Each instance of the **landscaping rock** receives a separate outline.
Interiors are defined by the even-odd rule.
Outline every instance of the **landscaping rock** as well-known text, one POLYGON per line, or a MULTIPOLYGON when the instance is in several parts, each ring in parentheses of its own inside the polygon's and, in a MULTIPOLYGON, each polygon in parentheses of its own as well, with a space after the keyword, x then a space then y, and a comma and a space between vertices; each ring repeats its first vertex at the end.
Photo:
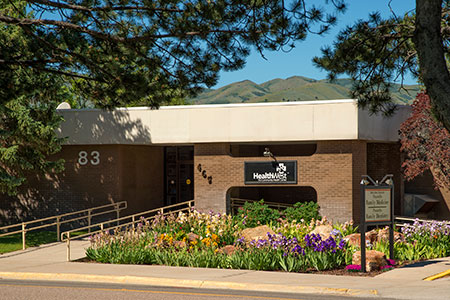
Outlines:
POLYGON ((200 236, 194 233, 191 232, 187 234, 187 238, 189 242, 191 242, 198 241, 199 237, 200 236))
MULTIPOLYGON (((349 245, 360 247, 361 240, 360 238, 361 234, 357 233, 353 233, 355 234, 351 234, 344 237, 343 239, 347 241, 349 245)), ((366 235, 366 243, 369 242, 370 242, 370 238, 366 235)))
POLYGON ((179 248, 186 248, 186 242, 184 241, 174 241, 173 244, 174 247, 179 248))
POLYGON ((376 242, 378 237, 378 233, 375 229, 365 233, 366 237, 366 241, 367 240, 372 244, 376 242))
POLYGON ((313 234, 318 234, 321 236, 322 240, 325 240, 329 238, 333 229, 332 225, 326 224, 324 225, 322 225, 316 226, 314 230, 310 232, 310 234, 315 233, 313 234))
MULTIPOLYGON (((374 250, 370 250, 366 251, 366 271, 371 272, 371 271, 380 270, 381 267, 388 265, 388 263, 385 254, 381 252, 374 250)), ((353 255, 352 260, 352 264, 359 265, 361 265, 361 251, 356 251, 353 255)))
POLYGON ((227 255, 231 255, 238 249, 233 245, 227 245, 219 249, 219 253, 223 253, 227 255))
MULTIPOLYGON (((389 239, 389 228, 385 228, 379 231, 377 241, 388 241, 389 239)), ((396 232, 394 230, 394 242, 405 242, 405 238, 403 234, 402 233, 396 232)))
POLYGON ((252 228, 248 228, 244 229, 241 233, 241 236, 244 238, 246 243, 249 243, 253 240, 267 240, 268 238, 267 233, 274 234, 276 233, 271 229, 271 228, 266 225, 261 225, 263 226, 259 226, 252 228))

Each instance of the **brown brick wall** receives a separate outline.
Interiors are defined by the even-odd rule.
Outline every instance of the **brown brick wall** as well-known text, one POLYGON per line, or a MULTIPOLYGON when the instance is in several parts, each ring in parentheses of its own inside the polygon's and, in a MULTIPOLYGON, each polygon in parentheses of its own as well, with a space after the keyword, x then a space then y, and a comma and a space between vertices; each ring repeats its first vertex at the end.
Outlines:
POLYGON ((128 201, 128 209, 126 213, 135 213, 163 206, 164 202, 164 147, 132 146, 120 146, 120 168, 119 172, 120 176, 120 199, 128 201))
POLYGON ((29 176, 27 185, 22 188, 20 193, 14 197, 0 195, 0 224, 10 224, 21 221, 50 216, 116 202, 124 200, 128 201, 128 210, 121 215, 161 206, 163 198, 163 147, 104 145, 78 145, 76 146, 63 146, 63 150, 54 158, 65 158, 65 170, 61 173, 54 175, 37 175, 29 176), (100 162, 97 166, 90 163, 83 166, 78 163, 79 151, 87 151, 89 160, 93 159, 91 152, 97 150, 100 154, 100 162))
POLYGON ((401 162, 400 143, 367 143, 367 174, 375 180, 380 180, 387 174, 393 174, 395 199, 394 204, 394 215, 401 215, 402 211, 401 200, 403 196, 403 181, 401 173, 401 162))
POLYGON ((426 194, 440 201, 434 205, 429 215, 430 218, 443 219, 450 220, 450 190, 442 188, 440 189, 435 189, 433 183, 433 178, 431 172, 428 171, 421 175, 410 181, 405 182, 405 193, 418 194, 426 194))
MULTIPOLYGON (((355 182, 353 174, 353 163, 364 165, 365 156, 365 142, 351 141, 328 141, 318 143, 316 153, 311 156, 302 156, 276 157, 280 160, 298 160, 298 186, 310 186, 315 189, 322 214, 337 221, 343 221, 351 219, 353 210, 352 201, 355 182), (361 158, 354 161, 352 151, 358 150, 361 158)), ((196 206, 200 209, 211 209, 215 211, 226 211, 226 194, 231 187, 244 186, 244 161, 263 161, 269 159, 262 157, 230 157, 230 144, 195 144, 194 167, 201 163, 202 169, 206 171, 207 175, 212 177, 212 184, 203 178, 201 172, 195 171, 195 194, 196 206)), ((360 174, 354 177, 360 178, 360 174)))

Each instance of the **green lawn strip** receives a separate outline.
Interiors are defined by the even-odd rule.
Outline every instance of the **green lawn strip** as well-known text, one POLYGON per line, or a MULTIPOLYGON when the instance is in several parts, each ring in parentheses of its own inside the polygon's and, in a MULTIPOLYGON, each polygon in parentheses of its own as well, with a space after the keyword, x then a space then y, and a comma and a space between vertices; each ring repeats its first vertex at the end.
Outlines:
MULTIPOLYGON (((52 231, 30 231, 32 232, 27 232, 26 237, 26 247, 33 247, 45 244, 56 242, 57 240, 56 232, 52 231)), ((22 237, 21 233, 17 233, 19 234, 15 234, 8 236, 0 237, 0 254, 15 251, 22 249, 22 237)), ((76 236, 87 233, 84 230, 79 232, 75 232, 71 233, 71 236, 76 236)))

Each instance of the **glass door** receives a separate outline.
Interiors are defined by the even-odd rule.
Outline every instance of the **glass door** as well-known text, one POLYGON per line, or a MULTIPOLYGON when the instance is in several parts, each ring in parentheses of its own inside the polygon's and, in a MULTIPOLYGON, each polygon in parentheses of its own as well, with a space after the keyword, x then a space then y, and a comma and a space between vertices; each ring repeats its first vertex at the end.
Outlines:
POLYGON ((193 154, 194 150, 192 146, 181 146, 179 147, 166 147, 165 150, 165 204, 170 205, 194 199, 193 162, 193 154))

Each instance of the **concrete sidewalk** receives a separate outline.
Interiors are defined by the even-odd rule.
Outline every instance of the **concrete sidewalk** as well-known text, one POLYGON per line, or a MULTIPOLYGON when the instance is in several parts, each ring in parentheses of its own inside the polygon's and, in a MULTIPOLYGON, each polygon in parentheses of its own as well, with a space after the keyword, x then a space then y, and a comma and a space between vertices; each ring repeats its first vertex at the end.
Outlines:
MULTIPOLYGON (((116 265, 74 262, 66 262, 66 244, 53 244, 11 253, 0 255, 0 278, 9 279, 49 280, 112 283, 121 283, 164 286, 216 289, 250 290, 280 292, 350 295, 358 297, 388 297, 400 299, 450 299, 450 276, 432 281, 423 281, 424 278, 446 271, 450 269, 450 257, 428 261, 393 270, 374 277, 344 276, 339 276, 241 270, 230 270, 156 266, 136 265, 116 265)), ((85 256, 84 250, 90 243, 86 241, 71 241, 71 255, 74 260, 85 256)))

